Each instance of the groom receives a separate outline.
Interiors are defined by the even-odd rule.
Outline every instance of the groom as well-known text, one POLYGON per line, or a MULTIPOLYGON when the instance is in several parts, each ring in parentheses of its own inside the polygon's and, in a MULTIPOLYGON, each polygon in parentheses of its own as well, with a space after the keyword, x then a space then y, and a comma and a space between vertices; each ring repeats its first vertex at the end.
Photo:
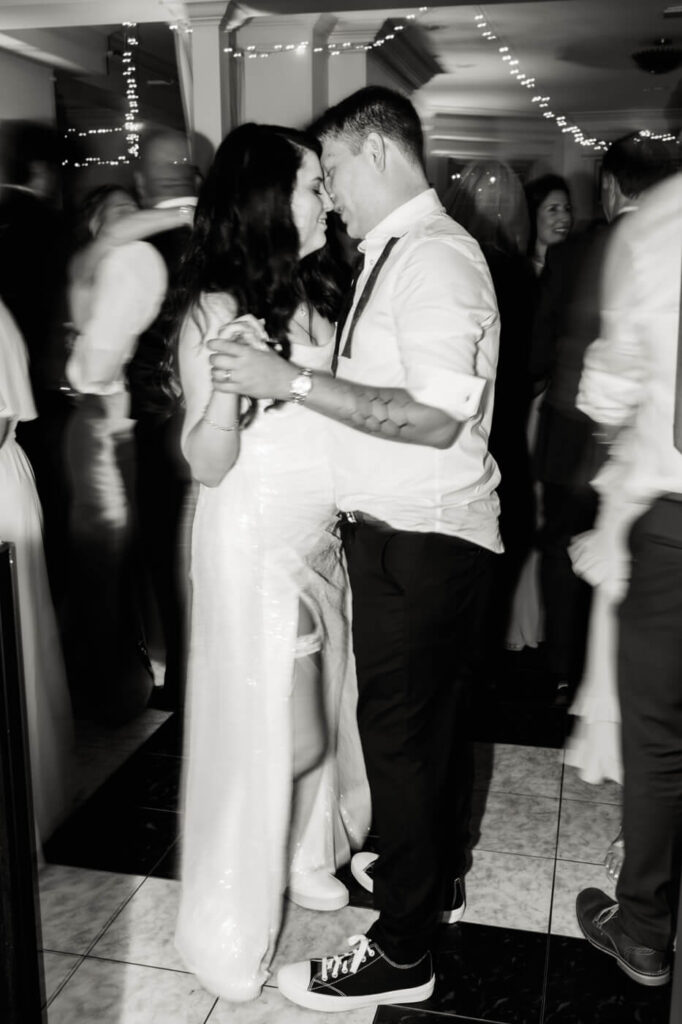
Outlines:
POLYGON ((315 128, 323 146, 322 163, 328 195, 364 257, 348 318, 337 330, 336 377, 292 365, 271 352, 259 352, 232 342, 212 341, 214 369, 230 372, 224 391, 300 402, 333 421, 336 486, 353 597, 353 637, 359 684, 358 720, 372 797, 379 858, 362 870, 380 915, 365 936, 354 936, 349 951, 284 967, 277 978, 282 993, 303 1007, 320 1010, 345 1010, 381 1003, 419 1001, 432 995, 434 975, 430 949, 438 920, 461 917, 471 783, 464 715, 493 552, 500 551, 496 486, 500 474, 486 447, 492 409, 499 326, 495 297, 487 267, 476 242, 446 215, 424 172, 422 126, 409 100, 387 89, 369 86, 327 111, 315 128))

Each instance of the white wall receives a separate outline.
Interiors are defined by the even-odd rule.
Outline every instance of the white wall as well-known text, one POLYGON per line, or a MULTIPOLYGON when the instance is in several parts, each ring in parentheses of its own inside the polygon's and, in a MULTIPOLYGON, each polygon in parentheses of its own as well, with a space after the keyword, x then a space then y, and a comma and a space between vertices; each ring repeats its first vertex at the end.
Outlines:
POLYGON ((0 119, 27 119, 55 123, 55 100, 52 68, 5 52, 0 51, 0 119))

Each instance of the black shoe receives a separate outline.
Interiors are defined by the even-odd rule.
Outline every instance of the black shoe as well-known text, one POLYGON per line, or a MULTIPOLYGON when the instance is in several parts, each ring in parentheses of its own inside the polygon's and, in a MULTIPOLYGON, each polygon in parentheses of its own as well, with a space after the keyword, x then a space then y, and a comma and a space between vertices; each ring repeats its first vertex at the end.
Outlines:
POLYGON ((463 918, 466 908, 466 894, 464 877, 456 877, 453 882, 450 903, 450 907, 442 912, 440 918, 441 923, 450 925, 458 922, 463 918))
POLYGON ((425 953, 416 963, 404 965, 391 962, 376 943, 364 935, 355 935, 348 940, 350 946, 356 948, 342 954, 290 964, 280 969, 277 978, 278 988, 291 1001, 305 1008, 330 1012, 344 1011, 381 1004, 418 1002, 430 998, 434 988, 435 978, 430 953, 425 953))
POLYGON ((576 902, 576 913, 579 925, 587 940, 596 948, 616 959, 619 966, 632 980, 647 986, 660 986, 666 984, 670 977, 669 959, 666 953, 638 944, 623 931, 619 918, 619 906, 601 890, 589 887, 579 893, 576 902))
POLYGON ((553 701, 553 706, 559 708, 568 708, 572 701, 573 688, 568 680, 562 679, 556 683, 555 693, 553 701))
MULTIPOLYGON (((375 865, 378 858, 377 854, 367 851, 363 851, 354 855, 351 860, 351 873, 358 883, 367 891, 373 892, 374 884, 373 878, 375 865)), ((466 898, 464 877, 459 877, 453 880, 451 897, 440 917, 440 922, 444 924, 454 924, 461 920, 466 910, 466 898)))

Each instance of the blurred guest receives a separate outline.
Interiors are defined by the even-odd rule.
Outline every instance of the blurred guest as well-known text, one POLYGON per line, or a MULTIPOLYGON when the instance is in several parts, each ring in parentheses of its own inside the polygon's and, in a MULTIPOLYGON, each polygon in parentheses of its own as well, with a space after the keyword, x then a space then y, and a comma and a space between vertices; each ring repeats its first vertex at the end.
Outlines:
MULTIPOLYGON (((619 715, 616 687, 616 608, 627 586, 629 569, 625 539, 639 505, 623 501, 622 481, 629 472, 628 462, 621 459, 621 445, 615 446, 602 470, 592 479, 593 473, 609 447, 595 444, 592 421, 583 418, 575 405, 577 386, 571 389, 572 407, 552 409, 547 423, 556 422, 557 435, 564 438, 564 450, 556 452, 555 462, 573 452, 574 482, 590 480, 601 500, 595 529, 574 541, 570 549, 574 571, 594 587, 585 670, 571 712, 576 718, 566 753, 567 762, 577 767, 585 781, 599 783, 606 778, 622 782, 619 715)), ((557 338, 554 380, 571 377, 572 384, 580 372, 586 344, 598 336, 601 273, 607 244, 621 218, 636 209, 648 188, 675 171, 675 149, 664 142, 635 132, 613 142, 603 159, 601 174, 601 199, 608 226, 598 224, 575 251, 584 251, 584 265, 576 272, 578 289, 567 308, 566 324, 574 333, 557 338), (574 340, 578 350, 562 353, 563 345, 574 340)), ((610 874, 616 880, 622 857, 617 855, 618 840, 610 855, 610 874)), ((555 392, 551 384, 547 401, 555 392)), ((550 434, 548 445, 555 443, 550 434)))
POLYGON ((628 977, 650 987, 667 983, 675 931, 682 842, 682 576, 682 345, 680 341, 680 287, 682 279, 682 176, 677 173, 650 189, 637 211, 625 217, 616 230, 605 261, 600 335, 587 351, 577 404, 610 435, 627 426, 620 439, 620 457, 629 468, 620 481, 623 501, 640 506, 628 539, 631 568, 626 596, 619 609, 618 686, 622 719, 624 859, 616 890, 616 902, 597 888, 584 889, 577 897, 576 912, 581 929, 592 945, 614 958, 628 977))
MULTIPOLYGON (((525 188, 531 226, 528 257, 536 282, 531 301, 531 339, 535 326, 551 307, 541 301, 546 280, 545 265, 548 253, 565 240, 572 226, 572 210, 568 186, 564 179, 554 174, 547 174, 528 183, 525 188)), ((518 650, 527 647, 536 648, 545 635, 545 627, 539 581, 539 551, 534 546, 523 567, 513 602, 506 643, 508 648, 518 650)), ((538 411, 543 400, 542 395, 546 382, 542 379, 533 382, 534 398, 531 403, 526 428, 529 450, 533 450, 536 442, 538 423, 538 411)), ((542 523, 540 489, 534 482, 537 529, 542 523)), ((532 364, 528 370, 533 378, 532 364)))
POLYGON ((86 197, 81 211, 80 244, 69 266, 69 306, 75 334, 65 373, 77 398, 66 432, 66 459, 72 493, 69 536, 70 566, 66 630, 69 679, 78 712, 110 722, 124 721, 141 710, 149 699, 152 683, 145 652, 137 591, 134 584, 131 505, 134 483, 133 422, 130 417, 125 369, 139 337, 158 315, 166 283, 165 265, 154 247, 136 239, 186 223, 178 210, 141 212, 133 196, 118 185, 98 187, 86 197))
MULTIPOLYGON (((542 560, 541 574, 547 661, 557 703, 566 707, 583 673, 591 595, 590 583, 574 574, 568 550, 572 537, 593 527, 598 505, 597 493, 590 483, 605 458, 606 449, 594 439, 592 422, 575 406, 585 349, 599 334, 599 291, 604 253, 617 218, 635 209, 641 192, 670 172, 670 152, 667 143, 634 133, 615 141, 604 157, 602 168, 602 205, 608 225, 600 222, 553 250, 548 258, 540 313, 534 334, 531 372, 548 383, 540 413, 535 458, 536 473, 542 485, 544 522, 541 537, 542 560)), ((605 631, 599 630, 600 644, 605 638, 605 631)))
POLYGON ((493 159, 468 163, 444 200, 450 215, 477 239, 490 269, 500 313, 500 346, 495 385, 495 400, 489 446, 502 475, 497 491, 500 499, 500 529, 505 551, 496 564, 494 623, 491 628, 501 647, 508 624, 511 602, 522 567, 531 547, 535 531, 535 507, 526 430, 532 393, 528 369, 532 320, 533 275, 527 257, 529 234, 529 216, 523 188, 519 178, 508 164, 493 159))
POLYGON ((56 620, 50 593, 42 545, 41 509, 30 464, 15 437, 16 423, 32 420, 36 415, 29 379, 26 349, 14 321, 4 305, 0 301, 0 496, 0 539, 14 544, 20 635, 35 819, 39 838, 44 842, 70 810, 70 753, 73 739, 71 711, 56 620))
POLYGON ((529 242, 529 255, 535 274, 539 277, 544 268, 548 251, 554 246, 566 240, 571 230, 573 221, 572 206, 569 189, 565 179, 555 174, 547 174, 528 182, 525 189, 530 218, 531 230, 529 242))
MULTIPOLYGON (((183 538, 183 511, 188 493, 189 473, 179 448, 180 416, 178 397, 166 372, 168 344, 173 330, 173 319, 167 304, 162 304, 159 315, 140 337, 128 369, 128 378, 131 400, 130 415, 135 421, 136 507, 142 554, 149 578, 162 636, 165 658, 164 684, 154 695, 155 702, 171 711, 177 709, 182 701, 185 655, 185 620, 186 600, 181 579, 187 573, 179 565, 180 546, 183 538)), ((143 205, 148 208, 166 209, 195 206, 195 169, 190 162, 187 139, 178 132, 163 131, 143 136, 140 161, 135 174, 135 183, 143 205)), ((161 288, 157 278, 142 281, 143 286, 162 300, 174 281, 189 234, 188 226, 181 226, 156 235, 150 240, 164 264, 165 284, 161 288)))
POLYGON ((63 433, 69 411, 68 401, 62 388, 66 348, 63 328, 65 287, 66 239, 62 218, 57 209, 58 189, 59 144, 57 133, 47 125, 20 121, 8 121, 0 129, 0 151, 2 158, 0 197, 0 296, 14 317, 28 349, 30 378, 37 410, 37 418, 19 424, 17 436, 32 465, 44 514, 45 550, 53 595, 59 610, 66 582, 66 533, 68 510, 68 496, 63 461, 63 433))

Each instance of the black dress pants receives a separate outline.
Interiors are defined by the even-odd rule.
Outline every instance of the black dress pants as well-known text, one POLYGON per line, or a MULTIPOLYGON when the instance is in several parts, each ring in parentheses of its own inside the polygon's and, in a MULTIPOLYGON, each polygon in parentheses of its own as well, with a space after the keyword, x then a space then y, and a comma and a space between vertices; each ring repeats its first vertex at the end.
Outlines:
POLYGON ((178 425, 173 418, 151 416, 137 421, 135 428, 137 518, 142 558, 148 573, 157 607, 165 650, 164 692, 169 706, 179 707, 183 701, 186 649, 185 587, 180 578, 180 546, 183 505, 188 489, 188 481, 181 463, 178 425))
POLYGON ((622 722, 624 773, 624 832, 625 858, 617 888, 623 929, 638 943, 662 951, 670 948, 675 931, 682 852, 682 501, 661 498, 635 523, 630 536, 632 568, 629 590, 620 610, 620 633, 618 667, 622 722))
POLYGON ((353 638, 358 677, 358 722, 373 803, 373 823, 378 836, 379 859, 374 872, 374 902, 380 914, 369 933, 391 959, 401 964, 416 961, 429 947, 449 882, 465 872, 472 783, 472 756, 467 730, 467 702, 480 651, 478 643, 494 555, 473 543, 439 534, 398 531, 380 523, 364 521, 342 527, 353 598, 353 638))
POLYGON ((598 494, 588 485, 551 483, 543 483, 543 525, 540 537, 541 559, 541 586, 545 620, 545 645, 548 670, 553 678, 577 683, 581 678, 584 662, 592 587, 574 573, 568 550, 573 537, 593 527, 598 506, 598 494))

